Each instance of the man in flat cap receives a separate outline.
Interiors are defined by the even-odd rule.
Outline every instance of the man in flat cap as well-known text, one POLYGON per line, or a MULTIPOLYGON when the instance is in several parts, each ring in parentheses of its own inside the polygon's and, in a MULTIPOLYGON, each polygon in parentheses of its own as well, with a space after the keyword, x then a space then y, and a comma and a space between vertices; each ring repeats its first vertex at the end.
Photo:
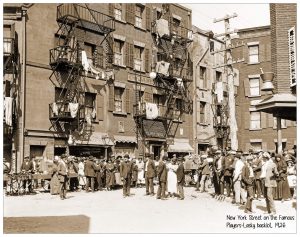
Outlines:
POLYGON ((91 187, 91 189, 93 193, 95 189, 94 184, 95 184, 96 170, 98 169, 94 162, 94 158, 95 159, 93 156, 89 156, 89 157, 85 164, 84 171, 86 178, 86 185, 85 189, 87 193, 89 190, 90 185, 91 187))
POLYGON ((167 170, 165 160, 167 159, 167 155, 164 155, 159 161, 157 169, 157 173, 159 185, 157 192, 157 199, 166 200, 166 195, 165 197, 166 190, 167 174, 167 170))
POLYGON ((67 199, 66 198, 67 187, 68 175, 68 168, 67 164, 68 158, 67 156, 63 154, 58 164, 58 177, 60 184, 60 189, 59 187, 60 192, 60 196, 61 200, 67 199))
POLYGON ((185 183, 185 178, 184 169, 183 160, 184 160, 182 156, 181 155, 178 159, 179 164, 177 169, 176 171, 177 179, 177 183, 179 194, 179 198, 177 199, 181 200, 184 200, 184 191, 183 187, 185 183))
POLYGON ((129 155, 125 155, 123 160, 120 165, 120 173, 121 179, 123 183, 123 197, 131 196, 130 195, 130 190, 131 182, 132 170, 133 166, 131 162, 129 160, 129 155))

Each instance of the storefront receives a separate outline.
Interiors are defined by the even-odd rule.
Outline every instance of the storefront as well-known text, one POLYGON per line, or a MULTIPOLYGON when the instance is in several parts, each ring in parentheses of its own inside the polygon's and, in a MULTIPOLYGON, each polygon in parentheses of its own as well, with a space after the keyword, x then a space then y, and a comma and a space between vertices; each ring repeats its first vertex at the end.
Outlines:
POLYGON ((126 154, 127 154, 131 157, 135 157, 136 147, 137 142, 136 141, 136 137, 132 136, 125 136, 115 135, 114 138, 114 143, 115 145, 114 150, 113 152, 116 157, 118 156, 122 156, 122 157, 126 154))

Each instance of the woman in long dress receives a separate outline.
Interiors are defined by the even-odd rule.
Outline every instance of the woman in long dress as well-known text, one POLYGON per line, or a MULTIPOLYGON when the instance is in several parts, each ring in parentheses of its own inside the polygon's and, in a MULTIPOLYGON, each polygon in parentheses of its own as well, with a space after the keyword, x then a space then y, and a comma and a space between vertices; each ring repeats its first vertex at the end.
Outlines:
POLYGON ((79 160, 78 169, 78 180, 80 189, 82 190, 86 187, 84 187, 86 183, 86 178, 84 174, 84 163, 82 159, 79 160))
POLYGON ((177 177, 176 173, 178 166, 178 164, 176 164, 176 159, 173 158, 171 161, 171 163, 169 163, 167 167, 168 171, 167 180, 168 180, 167 184, 168 188, 167 189, 170 197, 174 196, 175 197, 177 193, 177 177))
POLYGON ((139 157, 138 160, 137 164, 138 170, 138 177, 137 184, 138 182, 138 187, 140 187, 145 183, 144 174, 144 163, 141 157, 139 157))

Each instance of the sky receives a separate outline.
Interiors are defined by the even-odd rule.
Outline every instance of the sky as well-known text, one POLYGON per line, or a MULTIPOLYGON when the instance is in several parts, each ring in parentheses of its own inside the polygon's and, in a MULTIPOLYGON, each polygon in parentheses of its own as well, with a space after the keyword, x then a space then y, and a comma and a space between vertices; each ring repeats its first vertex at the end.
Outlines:
POLYGON ((269 4, 265 3, 259 4, 233 4, 229 3, 217 4, 191 3, 193 4, 180 4, 192 10, 192 24, 198 27, 203 30, 211 30, 215 33, 223 33, 225 29, 223 21, 217 23, 213 23, 214 18, 223 18, 226 14, 231 15, 236 12, 238 16, 230 20, 231 29, 240 29, 260 26, 269 25, 270 23, 269 4))

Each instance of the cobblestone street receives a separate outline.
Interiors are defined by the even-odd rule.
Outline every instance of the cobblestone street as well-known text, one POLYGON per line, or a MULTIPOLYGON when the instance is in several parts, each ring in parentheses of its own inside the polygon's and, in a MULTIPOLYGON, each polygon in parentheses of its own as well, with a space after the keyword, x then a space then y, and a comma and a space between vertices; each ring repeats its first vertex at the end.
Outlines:
MULTIPOLYGON (((148 196, 144 196, 145 188, 132 189, 132 196, 128 198, 122 198, 122 190, 107 191, 92 193, 78 192, 68 193, 68 199, 61 201, 58 196, 52 196, 48 193, 40 193, 36 195, 20 196, 4 196, 4 233, 68 233, 68 229, 71 225, 72 217, 76 217, 72 230, 76 233, 246 233, 296 233, 296 221, 277 221, 280 223, 285 223, 285 228, 275 225, 275 221, 267 221, 273 228, 252 228, 251 223, 262 224, 266 221, 256 221, 250 220, 250 215, 247 215, 247 221, 238 220, 238 215, 245 216, 243 208, 238 206, 231 205, 231 199, 227 198, 223 201, 219 201, 211 197, 210 193, 203 193, 195 192, 193 187, 185 188, 185 200, 181 201, 174 198, 170 198, 166 201, 158 200, 154 197, 148 196), (14 219, 10 220, 8 217, 49 217, 49 219, 32 219, 33 223, 25 225, 20 224, 24 219, 14 219), (66 217, 68 221, 63 221, 55 228, 53 228, 53 216, 62 217, 66 217), (227 215, 237 218, 235 220, 229 220, 227 215), (18 228, 12 228, 12 225, 18 226, 18 228), (243 222, 244 226, 238 226, 243 222)), ((282 216, 292 216, 296 218, 295 200, 282 203, 276 200, 277 217, 282 216)), ((258 201, 256 199, 253 203, 254 217, 261 218, 268 216, 263 214, 265 210, 265 200, 258 201)))

